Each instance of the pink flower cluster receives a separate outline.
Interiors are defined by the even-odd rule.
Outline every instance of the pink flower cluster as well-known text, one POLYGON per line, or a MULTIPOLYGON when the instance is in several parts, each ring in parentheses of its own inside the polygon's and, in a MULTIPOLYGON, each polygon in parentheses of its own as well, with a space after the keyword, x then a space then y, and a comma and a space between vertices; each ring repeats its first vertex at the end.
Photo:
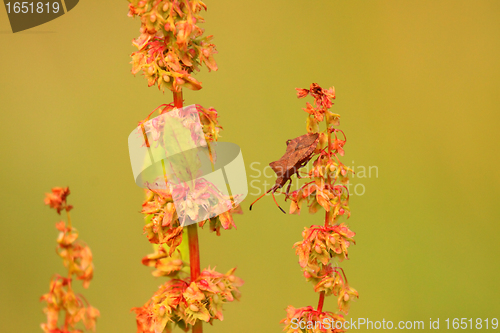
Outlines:
MULTIPOLYGON (((223 320, 222 307, 224 303, 231 302, 241 296, 238 287, 243 286, 243 281, 234 275, 234 268, 223 275, 210 268, 202 271, 200 275, 195 281, 189 282, 189 278, 182 279, 177 277, 171 279, 159 287, 159 289, 143 307, 133 309, 136 313, 138 331, 143 333, 170 332, 175 325, 188 332, 198 320, 212 324, 214 319, 223 320)), ((170 276, 175 276, 181 271, 183 263, 177 259, 173 269, 169 268, 165 271, 170 271, 170 276)), ((162 259, 154 259, 147 264, 155 262, 156 268, 162 259)))
POLYGON ((217 52, 214 44, 210 43, 212 36, 203 37, 204 30, 197 25, 205 21, 200 14, 201 9, 206 10, 206 6, 202 1, 196 0, 129 0, 129 17, 140 16, 141 21, 140 36, 132 42, 139 49, 132 54, 132 73, 136 74, 141 70, 148 81, 148 86, 157 85, 160 90, 168 89, 179 93, 183 87, 194 90, 202 89, 202 84, 191 75, 195 71, 199 71, 201 65, 205 64, 209 70, 218 70, 213 55, 217 52))

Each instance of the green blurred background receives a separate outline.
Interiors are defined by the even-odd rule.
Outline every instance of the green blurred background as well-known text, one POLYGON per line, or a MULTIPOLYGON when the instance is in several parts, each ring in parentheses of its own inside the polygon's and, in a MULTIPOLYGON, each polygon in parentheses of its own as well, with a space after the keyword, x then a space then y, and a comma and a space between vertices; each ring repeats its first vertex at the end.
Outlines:
MULTIPOLYGON (((429 318, 446 318, 499 318, 499 171, 500 2, 494 1, 338 1, 256 0, 252 2, 207 0, 206 33, 215 35, 219 72, 197 74, 205 86, 200 92, 185 91, 185 103, 216 107, 224 128, 222 140, 241 145, 249 178, 257 188, 267 187, 257 171, 284 153, 285 141, 305 133, 304 100, 297 100, 294 88, 317 82, 323 87, 336 86, 337 98, 333 111, 342 115, 341 127, 347 134, 345 165, 378 166, 378 177, 351 179, 365 187, 364 195, 352 197, 350 226, 356 233, 357 245, 350 249, 350 260, 343 264, 351 284, 361 295, 348 317, 398 321, 423 320, 427 328, 429 318)), ((38 298, 48 290, 51 274, 65 272, 55 250, 57 214, 42 204, 44 195, 52 186, 71 186, 72 221, 94 253, 95 277, 85 295, 101 312, 97 332, 135 332, 135 319, 130 309, 147 301, 163 280, 152 277, 150 268, 141 265, 140 259, 152 250, 142 231, 141 205, 144 192, 133 183, 126 138, 137 123, 159 104, 171 101, 171 94, 148 88, 145 78, 130 75, 131 39, 138 35, 139 21, 127 17, 127 2, 86 0, 58 20, 12 35, 5 10, 0 10, 1 71, 0 82, 1 161, 0 320, 2 332, 41 332, 39 324, 45 320, 38 298)), ((279 332, 287 304, 297 307, 317 304, 317 296, 302 276, 291 244, 301 239, 303 227, 322 222, 322 215, 285 216, 267 196, 250 213, 247 208, 257 195, 249 195, 243 204, 244 215, 235 217, 238 228, 217 236, 204 229, 200 233, 202 266, 216 266, 221 272, 237 265, 237 273, 245 280, 242 302, 226 304, 225 320, 205 328, 205 332, 279 332)), ((326 299, 325 310, 336 310, 336 299, 326 299)))

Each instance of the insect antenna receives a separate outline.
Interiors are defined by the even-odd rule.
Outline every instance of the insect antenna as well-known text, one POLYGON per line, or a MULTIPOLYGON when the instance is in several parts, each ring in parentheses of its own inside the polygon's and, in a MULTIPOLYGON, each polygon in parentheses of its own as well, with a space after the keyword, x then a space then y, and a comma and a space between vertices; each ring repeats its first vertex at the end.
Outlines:
POLYGON ((274 201, 278 207, 282 212, 286 214, 286 212, 280 207, 275 198, 274 193, 278 187, 276 186, 278 185, 275 185, 267 191, 262 195, 259 197, 251 204, 249 209, 251 210, 253 205, 264 196, 268 193, 272 191, 272 196, 274 201))

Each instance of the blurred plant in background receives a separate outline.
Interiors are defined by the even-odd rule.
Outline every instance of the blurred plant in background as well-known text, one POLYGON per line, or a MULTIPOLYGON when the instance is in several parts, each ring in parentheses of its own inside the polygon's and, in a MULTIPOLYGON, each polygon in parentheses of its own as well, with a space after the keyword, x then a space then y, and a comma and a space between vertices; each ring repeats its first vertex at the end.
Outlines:
MULTIPOLYGON (((155 252, 143 258, 142 264, 156 268, 151 274, 169 278, 144 306, 132 309, 136 312, 137 332, 171 332, 175 325, 187 332, 191 328, 193 333, 202 333, 202 322, 212 323, 216 319, 223 320, 222 305, 240 297, 239 288, 244 281, 234 275, 234 268, 223 274, 209 268, 200 271, 199 247, 196 223, 184 228, 179 221, 170 190, 155 190, 147 189, 142 211, 146 222, 144 232, 150 242, 154 245, 155 252), (187 243, 185 235, 187 228, 187 243)), ((129 17, 139 16, 141 21, 140 36, 132 42, 139 49, 132 54, 132 74, 141 71, 148 81, 148 86, 157 85, 160 90, 170 89, 173 94, 173 103, 160 105, 143 121, 139 122, 139 127, 157 110, 162 114, 183 106, 182 87, 198 91, 203 86, 191 74, 205 64, 209 70, 218 70, 213 56, 216 52, 215 46, 210 43, 212 36, 203 37, 204 30, 197 25, 204 21, 199 12, 207 7, 201 0, 129 0, 129 17)), ((200 105, 196 105, 207 143, 216 141, 222 128, 218 122, 218 112, 213 108, 205 108, 200 105)), ((227 229, 235 226, 232 215, 241 212, 241 208, 237 206, 231 210, 199 223, 200 228, 209 223, 209 229, 220 235, 220 228, 227 229)))
POLYGON ((45 204, 56 210, 60 216, 61 211, 66 211, 67 217, 67 224, 63 221, 57 222, 56 227, 59 231, 56 251, 63 260, 63 264, 68 270, 67 278, 57 274, 52 277, 50 284, 50 291, 41 297, 41 301, 46 301, 46 307, 43 309, 47 316, 47 322, 40 325, 45 333, 69 333, 82 332, 82 330, 76 329, 76 325, 81 321, 87 330, 95 330, 95 325, 96 319, 99 315, 99 311, 90 305, 83 295, 74 293, 72 286, 73 276, 82 281, 84 289, 88 287, 93 276, 92 254, 90 249, 85 243, 78 239, 78 233, 76 229, 72 227, 70 215, 70 211, 73 207, 67 203, 66 199, 70 192, 68 187, 64 188, 54 187, 51 193, 46 193, 45 204), (61 311, 64 312, 64 324, 60 329, 59 320, 61 311))

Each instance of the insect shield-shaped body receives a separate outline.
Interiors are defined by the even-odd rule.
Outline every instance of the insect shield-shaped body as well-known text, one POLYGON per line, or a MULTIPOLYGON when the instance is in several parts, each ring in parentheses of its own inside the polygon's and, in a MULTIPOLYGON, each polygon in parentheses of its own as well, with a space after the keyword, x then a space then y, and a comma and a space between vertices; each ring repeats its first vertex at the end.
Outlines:
POLYGON ((289 181, 291 182, 291 176, 297 173, 299 169, 306 165, 311 158, 313 153, 317 146, 319 139, 319 133, 308 133, 308 134, 300 136, 292 140, 287 140, 287 148, 285 154, 277 161, 272 162, 269 164, 276 174, 278 178, 277 178, 276 183, 277 189, 282 187, 289 181))
POLYGON ((312 157, 312 155, 318 144, 319 140, 319 133, 309 133, 287 141, 287 146, 285 154, 280 159, 269 164, 277 176, 277 178, 274 186, 253 202, 250 206, 250 210, 255 202, 262 198, 266 193, 272 192, 273 199, 284 214, 285 212, 277 203, 273 193, 284 186, 288 182, 287 194, 291 185, 291 178, 294 174, 298 174, 299 169, 305 166, 309 162, 312 157))

